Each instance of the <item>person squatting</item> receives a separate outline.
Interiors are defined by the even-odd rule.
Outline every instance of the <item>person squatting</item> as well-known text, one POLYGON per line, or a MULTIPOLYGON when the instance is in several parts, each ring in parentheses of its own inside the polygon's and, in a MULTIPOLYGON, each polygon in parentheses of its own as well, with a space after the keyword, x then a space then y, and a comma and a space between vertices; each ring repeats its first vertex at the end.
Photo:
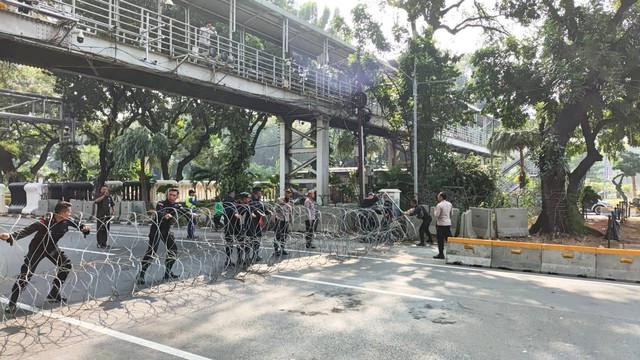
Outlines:
POLYGON ((69 226, 78 229, 86 236, 90 231, 90 227, 71 217, 72 211, 71 203, 62 201, 55 206, 53 214, 48 214, 17 232, 0 234, 0 239, 5 240, 11 245, 16 241, 35 233, 32 239, 16 282, 13 286, 8 305, 5 309, 5 314, 15 314, 20 293, 30 281, 39 263, 45 258, 50 260, 58 268, 50 292, 45 299, 51 302, 66 302, 61 293, 61 289, 72 268, 71 262, 58 246, 58 241, 68 232, 69 226))

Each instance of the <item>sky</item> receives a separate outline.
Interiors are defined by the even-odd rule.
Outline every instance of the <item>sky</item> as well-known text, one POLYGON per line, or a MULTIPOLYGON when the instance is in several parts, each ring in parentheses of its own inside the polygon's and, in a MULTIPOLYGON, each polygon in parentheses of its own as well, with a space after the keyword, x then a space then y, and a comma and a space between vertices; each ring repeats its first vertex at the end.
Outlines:
MULTIPOLYGON (((325 5, 333 12, 336 8, 340 9, 340 14, 350 22, 351 20, 350 12, 353 7, 360 3, 366 3, 371 13, 384 27, 386 35, 391 39, 391 28, 396 18, 402 22, 406 21, 406 14, 401 11, 393 9, 387 6, 384 11, 380 9, 378 4, 381 0, 316 0, 318 7, 318 12, 321 13, 325 5)), ((438 30, 434 35, 439 48, 450 51, 456 54, 470 53, 480 48, 482 41, 482 35, 480 30, 476 29, 466 29, 454 36, 443 30, 438 30)), ((304 0, 295 0, 298 5, 307 2, 304 0)), ((454 24, 453 19, 448 19, 450 24, 454 24)))

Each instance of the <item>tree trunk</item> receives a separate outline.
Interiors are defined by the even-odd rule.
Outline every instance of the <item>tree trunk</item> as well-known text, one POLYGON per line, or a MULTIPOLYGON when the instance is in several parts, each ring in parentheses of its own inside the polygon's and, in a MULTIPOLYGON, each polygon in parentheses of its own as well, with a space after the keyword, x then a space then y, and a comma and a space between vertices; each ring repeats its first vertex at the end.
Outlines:
POLYGON ((145 202, 148 206, 149 202, 149 191, 147 187, 146 175, 145 166, 145 155, 140 158, 139 180, 141 184, 141 200, 145 202))
POLYGON ((614 185, 618 193, 622 197, 624 202, 628 202, 628 198, 627 196, 622 189, 622 184, 625 176, 624 174, 620 174, 616 176, 615 176, 611 181, 614 185), (616 180, 617 179, 620 179, 617 183, 616 180))
POLYGON ((36 175, 45 163, 53 146, 59 142, 59 138, 53 138, 51 139, 50 139, 48 143, 47 143, 42 151, 38 160, 30 169, 31 174, 36 175))
POLYGON ((5 147, 0 146, 0 172, 4 174, 10 173, 14 173, 18 172, 13 162, 13 154, 12 154, 4 148, 5 147))
POLYGON ((170 180, 171 178, 170 171, 169 173, 169 168, 170 156, 166 158, 163 158, 165 157, 160 158, 160 163, 162 175, 163 180, 170 180))
MULTIPOLYGON (((541 233, 547 234, 560 233, 572 233, 576 229, 571 229, 568 217, 567 204, 567 174, 563 164, 556 164, 555 167, 544 171, 540 169, 542 200, 542 207, 541 212, 536 222, 530 229, 530 234, 541 233)), ((566 105, 558 115, 553 125, 543 134, 543 138, 549 138, 549 136, 557 136, 557 145, 564 155, 566 150, 566 146, 570 139, 573 132, 587 115, 583 108, 582 103, 566 105)), ((542 153, 540 163, 544 165, 549 156, 554 157, 553 154, 546 154, 542 153)))

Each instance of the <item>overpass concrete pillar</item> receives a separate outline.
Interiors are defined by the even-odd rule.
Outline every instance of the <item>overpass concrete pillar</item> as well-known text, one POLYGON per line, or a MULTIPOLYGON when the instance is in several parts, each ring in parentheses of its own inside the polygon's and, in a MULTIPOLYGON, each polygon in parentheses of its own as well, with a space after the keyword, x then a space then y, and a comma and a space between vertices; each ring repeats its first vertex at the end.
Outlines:
POLYGON ((316 165, 316 191, 317 199, 321 199, 321 204, 324 205, 329 203, 329 153, 330 148, 329 141, 329 128, 330 130, 329 119, 326 117, 318 117, 316 120, 316 158, 317 156, 316 165))
POLYGON ((283 196, 289 181, 289 175, 292 168, 290 148, 292 140, 292 120, 279 117, 278 116, 280 132, 280 168, 279 193, 281 197, 283 196))

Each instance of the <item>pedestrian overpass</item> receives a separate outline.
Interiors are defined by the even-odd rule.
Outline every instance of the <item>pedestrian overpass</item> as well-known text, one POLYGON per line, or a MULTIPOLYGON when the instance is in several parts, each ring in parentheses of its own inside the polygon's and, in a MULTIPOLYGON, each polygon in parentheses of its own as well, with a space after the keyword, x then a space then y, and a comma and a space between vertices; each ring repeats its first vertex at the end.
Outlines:
MULTIPOLYGON (((292 183, 292 175, 306 168, 314 174, 318 196, 328 195, 329 140, 328 129, 332 127, 355 131, 358 127, 353 96, 359 89, 348 69, 348 59, 357 51, 353 46, 263 0, 225 0, 217 1, 195 0, 156 0, 151 7, 140 6, 141 2, 132 0, 51 0, 33 5, 13 0, 0 0, 7 8, 0 11, 0 58, 7 61, 106 80, 273 114, 281 120, 281 160, 280 183, 292 183), (213 21, 218 32, 204 41, 201 28, 206 21, 213 21), (309 122, 313 125, 308 132, 297 131, 293 125, 294 120, 309 122), (307 140, 313 147, 302 147, 303 140, 307 140)), ((365 130, 369 135, 389 137, 389 127, 376 103, 369 101, 365 107, 372 117, 365 130)), ((448 141, 460 143, 460 139, 444 134, 448 141)))

